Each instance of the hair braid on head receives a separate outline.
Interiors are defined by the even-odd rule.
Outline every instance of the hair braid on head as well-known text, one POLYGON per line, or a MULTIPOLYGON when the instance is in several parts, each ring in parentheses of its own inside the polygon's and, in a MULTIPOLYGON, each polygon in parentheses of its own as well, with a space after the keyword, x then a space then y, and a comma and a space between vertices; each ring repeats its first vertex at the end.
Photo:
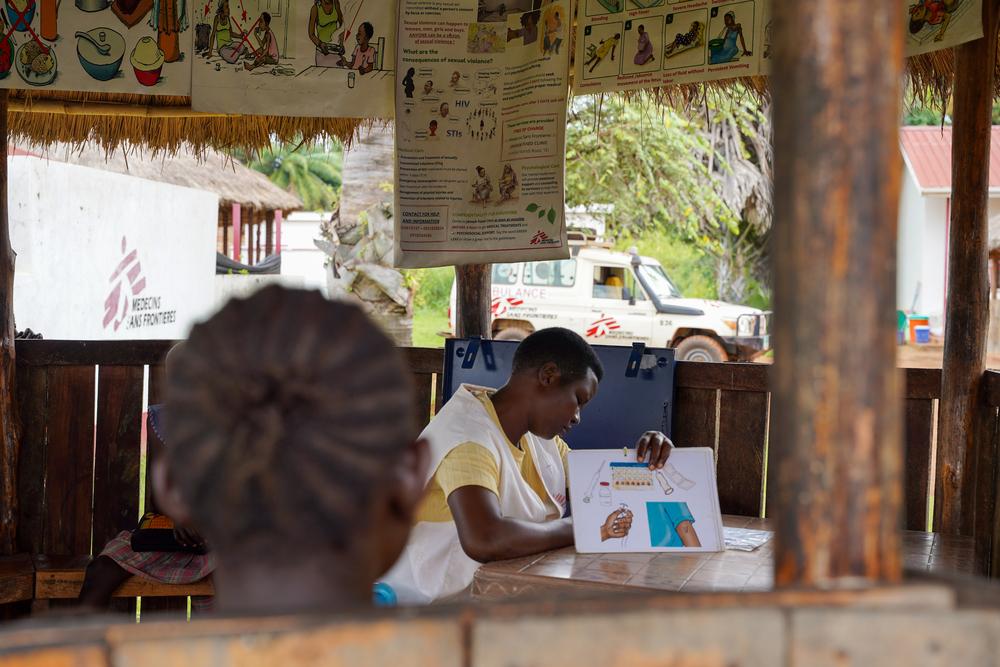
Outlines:
MULTIPOLYGON (((170 470, 198 525, 214 548, 247 553, 281 542, 297 549, 310 544, 324 548, 346 548, 355 523, 363 518, 372 487, 381 481, 392 460, 417 434, 411 376, 394 344, 355 306, 327 300, 315 292, 269 287, 244 300, 233 300, 208 321, 195 327, 188 341, 168 366, 168 395, 173 443, 168 458, 170 470)), ((279 557, 272 548, 256 557, 279 557)))

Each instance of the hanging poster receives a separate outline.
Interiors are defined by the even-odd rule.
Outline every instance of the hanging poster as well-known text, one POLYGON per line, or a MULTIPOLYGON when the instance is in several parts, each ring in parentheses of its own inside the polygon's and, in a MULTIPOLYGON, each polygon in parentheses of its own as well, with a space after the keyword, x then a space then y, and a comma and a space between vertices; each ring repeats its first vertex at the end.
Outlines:
MULTIPOLYGON (((581 0, 576 45, 575 91, 578 95, 735 78, 769 73, 772 56, 773 17, 771 0, 581 0)), ((907 56, 911 56, 950 47, 982 37, 981 0, 910 0, 906 7, 907 56)))
POLYGON ((190 95, 190 56, 193 38, 189 25, 189 2, 185 0, 0 0, 0 87, 16 89, 41 89, 184 96, 190 95))
POLYGON ((192 64, 192 105, 197 111, 228 113, 318 117, 392 117, 395 52, 396 3, 392 0, 200 0, 194 19, 195 52, 192 64))
POLYGON ((400 268, 568 258, 564 214, 564 166, 571 15, 570 0, 400 0, 396 98, 395 262, 400 268))

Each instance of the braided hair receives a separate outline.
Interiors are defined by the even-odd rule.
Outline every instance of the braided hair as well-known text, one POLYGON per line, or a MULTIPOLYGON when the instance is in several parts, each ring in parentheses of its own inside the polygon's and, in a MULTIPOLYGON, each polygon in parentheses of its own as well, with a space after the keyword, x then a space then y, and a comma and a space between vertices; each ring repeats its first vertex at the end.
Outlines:
POLYGON ((271 286, 244 300, 233 300, 207 322, 195 326, 186 344, 173 355, 167 369, 167 391, 172 445, 168 453, 169 471, 197 526, 214 549, 253 559, 280 558, 279 542, 288 549, 315 548, 346 550, 362 519, 374 486, 384 481, 393 461, 416 436, 415 412, 410 375, 395 345, 354 305, 329 301, 316 292, 271 286))

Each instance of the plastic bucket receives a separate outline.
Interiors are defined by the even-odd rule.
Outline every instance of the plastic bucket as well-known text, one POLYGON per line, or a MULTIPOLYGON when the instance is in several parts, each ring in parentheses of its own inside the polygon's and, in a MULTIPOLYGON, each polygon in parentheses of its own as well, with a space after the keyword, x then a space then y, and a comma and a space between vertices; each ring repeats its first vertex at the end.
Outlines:
POLYGON ((921 326, 925 327, 929 327, 929 317, 922 315, 910 315, 908 319, 909 337, 909 341, 914 343, 917 342, 916 333, 916 328, 921 326))
POLYGON ((915 342, 919 345, 925 345, 930 343, 930 327, 922 325, 915 327, 915 342))

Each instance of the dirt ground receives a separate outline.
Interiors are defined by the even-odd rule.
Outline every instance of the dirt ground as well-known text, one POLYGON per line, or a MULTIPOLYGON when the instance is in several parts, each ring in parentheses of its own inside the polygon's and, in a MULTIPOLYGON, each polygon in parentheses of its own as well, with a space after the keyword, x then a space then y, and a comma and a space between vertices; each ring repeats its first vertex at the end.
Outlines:
MULTIPOLYGON (((897 347, 897 366, 903 368, 941 368, 943 359, 943 343, 926 345, 906 345, 897 347)), ((987 360, 987 369, 1000 370, 1000 355, 988 355, 987 360)), ((764 357, 757 360, 758 363, 773 363, 773 357, 764 357)))
MULTIPOLYGON (((943 356, 943 345, 933 345, 922 345, 924 346, 906 345, 897 348, 897 363, 898 367, 915 368, 941 368, 943 356)), ((1000 355, 989 355, 987 359, 987 367, 991 369, 1000 369, 1000 355)))

